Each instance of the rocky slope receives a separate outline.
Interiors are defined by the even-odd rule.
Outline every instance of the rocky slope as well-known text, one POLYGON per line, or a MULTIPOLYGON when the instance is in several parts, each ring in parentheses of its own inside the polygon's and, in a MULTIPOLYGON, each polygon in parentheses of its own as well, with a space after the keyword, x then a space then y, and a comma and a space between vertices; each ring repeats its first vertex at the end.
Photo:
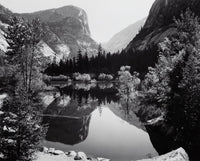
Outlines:
POLYGON ((23 14, 13 13, 8 9, 0 5, 0 50, 4 52, 6 51, 7 45, 3 36, 5 34, 4 32, 9 22, 9 18, 12 16, 19 16, 31 20, 35 18, 39 18, 43 24, 43 29, 45 34, 43 39, 40 43, 40 48, 42 52, 43 52, 45 56, 50 57, 51 61, 55 56, 57 61, 60 61, 61 59, 65 59, 69 57, 76 57, 79 49, 81 49, 84 54, 86 50, 89 56, 96 54, 97 50, 97 43, 91 38, 90 33, 87 16, 86 12, 80 8, 73 6, 67 6, 55 9, 51 9, 32 13, 25 13, 23 14))
POLYGON ((89 56, 90 56, 96 53, 97 45, 95 41, 90 37, 90 31, 88 23, 88 20, 86 12, 82 9, 74 6, 66 6, 60 8, 30 13, 21 14, 22 17, 29 19, 38 18, 43 22, 45 23, 45 28, 46 34, 44 40, 47 45, 51 47, 51 48, 58 56, 59 57, 73 57, 77 56, 77 53, 80 48, 83 52, 87 51, 89 56))
POLYGON ((198 0, 155 0, 155 1, 150 11, 149 15, 145 24, 143 28, 139 34, 131 41, 126 49, 126 51, 131 50, 143 50, 149 46, 156 44, 163 40, 166 36, 173 34, 176 30, 173 23, 173 18, 175 17, 179 17, 181 13, 182 12, 189 8, 198 15, 200 15, 200 11, 199 9, 200 5, 200 1, 198 0))
POLYGON ((135 23, 130 25, 126 28, 116 34, 107 42, 102 44, 102 47, 107 51, 113 53, 119 51, 120 51, 125 48, 126 48, 126 47, 136 35, 142 27, 144 24, 146 20, 146 18, 145 18, 141 20, 136 22, 135 23))

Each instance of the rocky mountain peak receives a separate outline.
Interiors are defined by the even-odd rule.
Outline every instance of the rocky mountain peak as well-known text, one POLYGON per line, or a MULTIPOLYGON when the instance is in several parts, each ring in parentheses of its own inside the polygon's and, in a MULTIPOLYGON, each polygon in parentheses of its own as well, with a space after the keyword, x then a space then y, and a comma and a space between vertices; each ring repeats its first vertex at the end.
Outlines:
MULTIPOLYGON (((46 55, 51 55, 51 58, 56 57, 58 63, 62 59, 72 58, 77 56, 80 49, 84 55, 87 50, 89 56, 95 55, 97 52, 98 44, 90 37, 90 31, 88 23, 88 18, 86 13, 83 9, 71 5, 58 8, 51 9, 29 13, 17 14, 19 13, 13 13, 8 9, 0 5, 0 23, 0 29, 9 24, 9 19, 15 15, 21 17, 25 19, 31 20, 35 18, 39 18, 43 24, 43 29, 45 34, 43 40, 40 45, 45 56, 46 55)), ((5 40, 0 35, 0 41, 4 42, 5 40)), ((0 50, 6 50, 2 49, 0 45, 0 50)))
POLYGON ((32 13, 28 13, 22 14, 23 17, 31 19, 32 18, 38 17, 39 18, 44 22, 50 23, 53 22, 57 22, 65 20, 70 17, 75 19, 79 20, 81 24, 84 28, 84 34, 90 35, 89 25, 88 22, 88 18, 86 12, 82 9, 81 8, 70 5, 68 6, 66 6, 58 8, 50 9, 36 12, 32 13))
POLYGON ((156 0, 153 5, 150 11, 149 16, 145 25, 146 28, 151 27, 158 27, 172 23, 174 17, 178 17, 182 11, 183 11, 188 8, 189 8, 198 14, 200 13, 197 9, 200 5, 200 2, 197 0, 156 0))
POLYGON ((180 14, 189 8, 190 9, 197 15, 200 15, 200 9, 199 11, 200 5, 200 1, 198 0, 155 0, 154 4, 153 4, 146 22, 143 28, 139 34, 133 39, 126 49, 127 50, 131 49, 134 50, 143 50, 149 46, 154 45, 152 44, 157 44, 162 41, 165 37, 170 35, 176 32, 174 25, 174 17, 179 18, 180 14))

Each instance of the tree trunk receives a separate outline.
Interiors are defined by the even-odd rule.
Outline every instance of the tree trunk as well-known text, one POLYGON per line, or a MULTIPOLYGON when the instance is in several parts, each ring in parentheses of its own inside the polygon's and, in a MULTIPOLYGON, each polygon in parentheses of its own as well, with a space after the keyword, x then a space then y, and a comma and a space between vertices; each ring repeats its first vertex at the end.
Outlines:
POLYGON ((34 53, 35 52, 34 48, 34 44, 33 44, 31 52, 31 57, 30 68, 29 75, 29 79, 28 92, 32 91, 31 90, 32 76, 33 65, 34 53))

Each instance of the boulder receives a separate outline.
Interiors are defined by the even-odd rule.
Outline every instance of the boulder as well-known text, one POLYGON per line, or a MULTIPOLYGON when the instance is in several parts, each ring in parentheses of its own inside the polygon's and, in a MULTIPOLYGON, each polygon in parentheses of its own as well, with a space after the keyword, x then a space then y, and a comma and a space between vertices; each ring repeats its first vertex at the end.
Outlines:
POLYGON ((87 157, 85 153, 83 152, 78 152, 75 158, 73 159, 78 160, 87 161, 87 157))
POLYGON ((68 151, 70 152, 66 153, 67 156, 75 158, 74 157, 78 154, 74 151, 68 151))
POLYGON ((48 153, 48 149, 49 150, 47 147, 43 147, 43 151, 44 153, 48 153))
POLYGON ((48 153, 54 154, 53 153, 55 152, 55 148, 50 148, 48 149, 48 153))
POLYGON ((140 161, 189 161, 189 159, 188 155, 183 148, 178 148, 180 149, 175 150, 164 155, 159 156, 154 158, 149 159, 137 160, 140 161))
POLYGON ((110 161, 110 159, 102 158, 97 158, 98 161, 110 161))
POLYGON ((64 152, 60 150, 55 150, 53 154, 55 155, 59 155, 64 154, 64 152))

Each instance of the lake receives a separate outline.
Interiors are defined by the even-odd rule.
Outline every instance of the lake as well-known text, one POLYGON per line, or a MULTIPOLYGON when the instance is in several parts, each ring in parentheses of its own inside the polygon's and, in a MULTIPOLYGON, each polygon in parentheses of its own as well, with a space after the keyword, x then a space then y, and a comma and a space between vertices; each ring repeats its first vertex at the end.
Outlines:
POLYGON ((151 142, 149 135, 144 126, 134 112, 125 106, 121 102, 117 94, 117 85, 113 83, 83 84, 85 83, 70 84, 57 83, 53 84, 59 90, 45 92, 42 94, 45 107, 43 119, 43 123, 49 125, 45 141, 42 143, 47 147, 51 147, 65 151, 75 150, 76 151, 82 151, 93 157, 100 157, 109 158, 116 161, 127 161, 148 158, 158 155, 158 154, 151 142))

